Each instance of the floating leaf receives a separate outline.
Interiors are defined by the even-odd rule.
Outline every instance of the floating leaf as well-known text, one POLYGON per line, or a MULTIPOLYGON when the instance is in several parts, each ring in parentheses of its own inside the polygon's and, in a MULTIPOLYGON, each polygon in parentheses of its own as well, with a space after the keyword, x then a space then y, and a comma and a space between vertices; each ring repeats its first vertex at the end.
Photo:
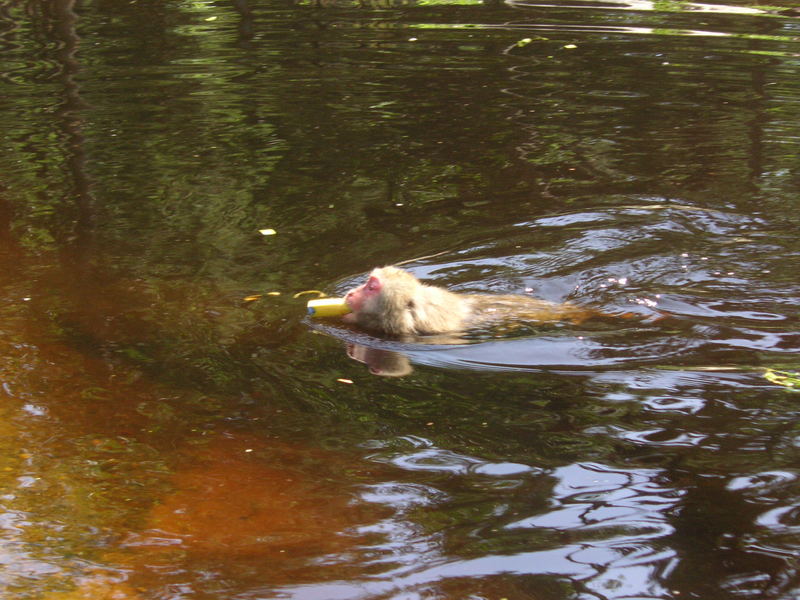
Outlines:
POLYGON ((276 235, 276 230, 269 228, 265 229, 260 229, 259 232, 262 235, 267 236, 276 235))
POLYGON ((796 372, 780 371, 771 369, 767 369, 764 374, 764 378, 773 383, 784 387, 793 391, 800 391, 800 373, 796 372))
POLYGON ((524 38, 516 42, 516 46, 521 47, 523 47, 529 44, 533 41, 531 38, 524 38))
POLYGON ((312 294, 317 294, 318 297, 321 298, 325 296, 325 293, 321 291, 317 290, 305 290, 294 294, 293 298, 297 299, 298 298, 305 295, 312 294))
POLYGON ((577 45, 573 44, 568 44, 563 46, 564 49, 576 49, 577 47, 577 45))
POLYGON ((244 297, 243 300, 245 302, 252 302, 260 299, 266 296, 271 296, 273 297, 282 295, 280 291, 271 291, 264 294, 255 294, 244 297))
POLYGON ((336 381, 347 384, 353 384, 354 382, 352 380, 343 378, 338 378, 336 381))

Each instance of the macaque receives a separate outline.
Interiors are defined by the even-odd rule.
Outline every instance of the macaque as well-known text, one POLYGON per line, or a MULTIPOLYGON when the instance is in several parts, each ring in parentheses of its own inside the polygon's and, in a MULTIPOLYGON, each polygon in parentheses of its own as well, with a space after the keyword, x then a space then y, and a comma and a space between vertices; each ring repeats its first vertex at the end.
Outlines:
POLYGON ((344 316, 344 320, 374 332, 402 338, 412 336, 462 332, 471 328, 486 327, 514 322, 525 323, 548 323, 567 321, 577 324, 599 313, 568 303, 559 304, 520 295, 462 294, 422 283, 408 272, 396 267, 375 268, 364 284, 349 291, 344 298, 352 312, 344 316))

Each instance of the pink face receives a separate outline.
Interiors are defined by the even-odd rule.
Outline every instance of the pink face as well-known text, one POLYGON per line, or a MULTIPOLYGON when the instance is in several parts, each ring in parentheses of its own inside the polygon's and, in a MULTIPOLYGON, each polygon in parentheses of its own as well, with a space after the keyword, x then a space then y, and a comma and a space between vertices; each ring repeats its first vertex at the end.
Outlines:
POLYGON ((366 304, 370 302, 379 295, 382 285, 379 279, 375 275, 371 275, 366 283, 358 287, 351 290, 346 294, 345 299, 346 304, 350 307, 353 313, 356 314, 362 310, 366 304))

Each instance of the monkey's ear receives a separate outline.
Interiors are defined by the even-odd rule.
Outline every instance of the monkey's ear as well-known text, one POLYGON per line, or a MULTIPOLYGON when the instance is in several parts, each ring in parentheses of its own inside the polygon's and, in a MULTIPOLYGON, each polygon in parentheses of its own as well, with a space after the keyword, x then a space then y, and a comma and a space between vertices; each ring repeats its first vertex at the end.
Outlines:
POLYGON ((369 277, 366 285, 367 289, 372 292, 377 292, 381 289, 382 285, 380 280, 375 276, 373 275, 369 277))

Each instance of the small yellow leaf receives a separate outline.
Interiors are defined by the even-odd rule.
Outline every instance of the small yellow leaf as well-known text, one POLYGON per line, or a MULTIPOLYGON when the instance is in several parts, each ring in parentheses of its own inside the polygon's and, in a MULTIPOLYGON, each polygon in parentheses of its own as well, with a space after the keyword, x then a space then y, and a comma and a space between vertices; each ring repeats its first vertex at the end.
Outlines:
POLYGON ((274 291, 267 292, 266 296, 280 296, 281 294, 281 292, 275 291, 274 291))
POLYGON ((338 378, 336 381, 347 384, 353 384, 353 381, 349 379, 342 378, 338 378))
POLYGON ((265 236, 277 235, 276 234, 276 230, 269 228, 265 229, 263 229, 259 230, 259 233, 265 236))
POLYGON ((256 301, 262 297, 262 295, 258 294, 256 295, 251 295, 244 298, 243 301, 248 302, 256 301))
POLYGON ((297 299, 304 295, 311 294, 316 294, 321 298, 325 296, 324 292, 317 290, 305 290, 294 294, 293 298, 297 299))
POLYGON ((573 44, 568 44, 563 46, 564 49, 576 49, 577 47, 577 45, 573 44))
POLYGON ((213 16, 205 19, 205 21, 209 22, 217 20, 218 17, 217 16, 213 16))

